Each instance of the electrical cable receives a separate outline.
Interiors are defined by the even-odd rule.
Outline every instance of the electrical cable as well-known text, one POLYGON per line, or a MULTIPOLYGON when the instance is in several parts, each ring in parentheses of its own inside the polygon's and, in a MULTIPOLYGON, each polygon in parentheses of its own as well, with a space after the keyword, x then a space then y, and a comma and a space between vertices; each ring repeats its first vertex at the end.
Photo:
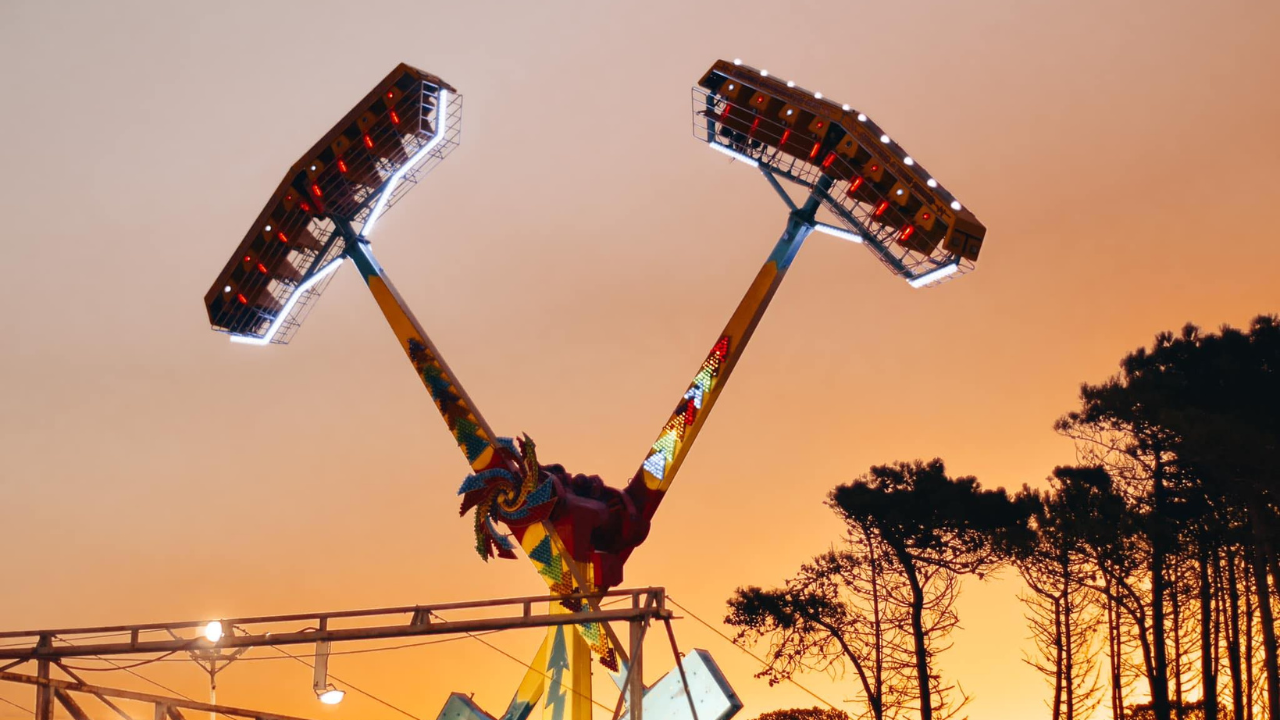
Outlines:
MULTIPOLYGON (((769 667, 769 662, 737 643, 731 638, 683 606, 668 594, 666 598, 671 603, 720 637, 744 652, 765 667, 769 667)), ((830 709, 837 710, 836 706, 792 678, 786 680, 815 699, 824 704, 830 709)))
MULTIPOLYGON (((333 652, 329 655, 351 655, 400 650, 446 643, 468 638, 476 640, 529 670, 539 672, 548 679, 555 679, 550 675, 534 667, 487 641, 482 638, 501 631, 494 630, 480 633, 465 632, 463 636, 439 639, 388 647, 370 648, 333 652)), ((88 672, 106 672, 121 670, 177 696, 190 700, 194 699, 134 671, 135 668, 160 662, 191 662, 184 658, 169 658, 178 651, 172 651, 153 658, 139 661, 130 665, 123 665, 100 655, 95 655, 84 659, 109 664, 109 668, 97 668, 69 665, 64 666, 72 670, 88 672)), ((423 719, 331 673, 330 678, 371 699, 414 720, 423 719)), ((269 657, 237 658, 235 662, 259 661, 292 659, 314 669, 314 665, 302 658, 286 651, 276 645, 271 647, 285 657, 269 657)), ((566 687, 570 692, 590 700, 595 705, 609 712, 614 710, 585 694, 566 687)), ((126 632, 89 636, 77 639, 84 640, 130 634, 126 632)), ((627 598, 619 598, 602 603, 602 607, 623 602, 627 598)), ((74 643, 55 636, 56 641, 75 647, 74 643)), ((1 699, 20 709, 26 709, 2 698, 1 699)))
POLYGON ((34 716, 34 710, 25 707, 17 703, 2 697, 0 697, 0 701, 5 703, 34 716))
MULTIPOLYGON (((193 698, 145 676, 137 672, 130 667, 123 666, 107 658, 96 655, 92 657, 114 666, 116 668, 136 677, 150 684, 160 688, 172 694, 193 702, 198 702, 193 698)), ((61 638, 55 638, 55 639, 75 648, 75 644, 61 638)), ((232 717, 223 713, 217 713, 228 720, 235 720, 232 717)))
MULTIPOLYGON (((556 680, 553 676, 537 668, 474 634, 466 631, 465 635, 476 640, 529 670, 540 674, 548 680, 556 680)), ((590 696, 561 683, 561 687, 578 696, 589 700, 595 705, 611 713, 615 710, 601 703, 590 696)), ((432 612, 431 614, 445 621, 438 613, 432 612)))
MULTIPOLYGON (((458 641, 466 638, 459 636, 386 647, 368 648, 344 651, 332 651, 330 656, 365 654, 379 652, 409 649, 458 641)), ((291 655, 283 657, 268 656, 264 657, 239 657, 233 662, 274 661, 280 661, 295 657, 291 655)), ((186 658, 179 658, 167 659, 172 652, 164 656, 146 661, 146 663, 159 662, 185 663, 191 661, 186 658)), ((74 670, 90 672, 110 672, 117 668, 90 668, 63 664, 67 667, 74 670)), ((492 630, 477 634, 481 635, 487 635, 501 632, 497 630, 492 630)), ((105 661, 104 657, 96 656, 92 658, 84 658, 90 660, 105 661)))
MULTIPOLYGON (((138 665, 125 666, 101 656, 92 656, 96 659, 104 662, 165 690, 170 693, 194 702, 194 699, 188 696, 140 674, 133 670, 138 665)), ((330 673, 329 677, 359 693, 415 720, 423 720, 423 719, 388 702, 330 673)), ((273 645, 273 649, 314 669, 313 665, 305 660, 273 645)), ((146 664, 163 660, 165 656, 141 663, 146 664)), ((74 643, 58 638, 58 640, 74 647, 74 643)), ((232 720, 228 715, 218 713, 222 716, 232 720)))
MULTIPOLYGON (((328 677, 373 700, 414 720, 424 720, 422 718, 394 705, 387 701, 368 692, 337 676, 332 673, 328 673, 328 677)), ((302 658, 292 654, 277 646, 272 646, 272 649, 298 661, 314 670, 314 665, 302 658)))
MULTIPOLYGON (((459 636, 384 647, 370 648, 330 652, 330 656, 354 655, 416 648, 462 640, 465 636, 459 636)), ((157 662, 185 663, 190 661, 186 658, 168 658, 177 651, 172 651, 156 657, 141 661, 128 667, 137 667, 157 662)), ((296 657, 287 653, 285 657, 242 657, 235 660, 237 662, 267 661, 277 661, 296 657)), ((106 668, 94 668, 77 666, 61 663, 72 670, 91 672, 108 672, 123 668, 114 667, 106 668)), ((466 636, 475 637, 485 636, 501 632, 499 629, 468 634, 466 636)), ((617 598, 600 604, 602 608, 626 601, 628 598, 617 598)), ((82 659, 108 662, 101 655, 82 659)), ((108 637, 106 635, 92 637, 108 637)), ((63 642, 70 642, 57 638, 63 642)), ((122 633, 112 633, 117 635, 122 633)))
MULTIPOLYGON (((131 635, 132 631, 122 631, 118 632, 106 633, 95 635, 91 635, 75 638, 79 641, 131 635)), ((31 642, 18 642, 14 643, 0 644, 0 649, 5 649, 15 647, 31 646, 31 642)), ((164 629, 158 628, 153 628, 149 629, 142 629, 137 632, 141 633, 149 633, 160 632, 164 629)), ((31 633, 32 638, 41 633, 31 633)))
MULTIPOLYGON (((70 669, 91 672, 102 672, 116 670, 126 670, 144 666, 157 662, 165 661, 169 656, 173 655, 176 651, 172 651, 155 658, 142 660, 130 665, 125 666, 121 665, 111 668, 88 668, 71 665, 64 663, 58 664, 70 669)), ((106 659, 101 656, 94 656, 88 659, 95 659, 106 662, 106 659)), ((189 662, 189 660, 178 658, 171 662, 189 662)))

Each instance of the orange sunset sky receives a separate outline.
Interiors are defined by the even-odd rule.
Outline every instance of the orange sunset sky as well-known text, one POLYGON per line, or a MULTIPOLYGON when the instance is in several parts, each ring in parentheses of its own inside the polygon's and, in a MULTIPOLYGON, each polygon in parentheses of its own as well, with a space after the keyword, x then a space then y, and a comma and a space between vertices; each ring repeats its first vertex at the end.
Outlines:
MULTIPOLYGON (((628 570, 627 585, 664 585, 675 599, 717 626, 735 586, 777 583, 841 534, 825 493, 876 463, 937 456, 988 486, 1042 485, 1052 466, 1073 461, 1073 447, 1050 428, 1075 402, 1079 382, 1105 379, 1124 353, 1189 320, 1210 328, 1280 310, 1280 140, 1280 4, 1272 0, 1158 1, 680 2, 37 2, 0 0, 0 136, 5 137, 0 204, 8 229, 0 240, 0 629, 203 618, 434 602, 544 592, 526 561, 481 563, 454 494, 468 469, 354 269, 343 268, 290 346, 235 346, 208 328, 201 297, 287 168, 399 61, 442 76, 465 96, 461 147, 380 223, 374 250, 487 419, 501 434, 529 433, 543 459, 620 483, 631 476, 785 223, 785 210, 758 174, 702 147, 691 137, 689 87, 716 58, 736 58, 868 112, 990 228, 976 273, 921 292, 892 277, 864 248, 818 234, 807 241, 628 570)), ((965 584, 955 645, 939 666, 971 695, 974 720, 1042 717, 1046 686, 1021 660, 1029 645, 1013 572, 965 584)), ((424 720, 433 720, 449 691, 473 692, 484 707, 501 712, 524 668, 472 640, 410 650, 333 658, 333 673, 424 720)), ((237 664, 219 676, 218 701, 328 720, 404 720, 405 716, 354 692, 336 709, 315 703, 308 669, 292 661, 237 664)), ((741 717, 815 702, 793 686, 767 687, 754 661, 689 618, 675 623, 682 646, 710 649, 747 705, 741 717)), ((208 688, 193 665, 157 663, 144 674, 199 698, 208 688)), ((856 694, 853 679, 818 675, 800 681, 841 708, 856 694)), ((537 631, 501 634, 495 644, 522 658, 534 653, 537 631)), ((672 667, 668 650, 650 642, 649 680, 672 667)), ((95 673, 98 683, 153 690, 135 676, 95 673)), ((30 689, 0 686, 0 697, 32 707, 30 689)), ((0 702, 0 720, 25 717, 0 702)))

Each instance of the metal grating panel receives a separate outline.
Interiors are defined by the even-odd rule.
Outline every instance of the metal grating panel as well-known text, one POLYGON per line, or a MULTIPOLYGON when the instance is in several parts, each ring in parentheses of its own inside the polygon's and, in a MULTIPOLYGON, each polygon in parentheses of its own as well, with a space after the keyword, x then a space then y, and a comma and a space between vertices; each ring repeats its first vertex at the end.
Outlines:
POLYGON ((290 169, 204 298, 212 327, 238 340, 256 343, 288 343, 325 288, 351 234, 362 232, 459 144, 462 97, 437 77, 402 64, 381 82, 290 169))
POLYGON ((878 126, 863 113, 749 67, 718 61, 692 90, 693 135, 716 150, 811 191, 824 175, 834 182, 824 197, 824 205, 834 224, 859 239, 888 269, 917 286, 945 281, 973 269, 986 231, 982 224, 878 126))

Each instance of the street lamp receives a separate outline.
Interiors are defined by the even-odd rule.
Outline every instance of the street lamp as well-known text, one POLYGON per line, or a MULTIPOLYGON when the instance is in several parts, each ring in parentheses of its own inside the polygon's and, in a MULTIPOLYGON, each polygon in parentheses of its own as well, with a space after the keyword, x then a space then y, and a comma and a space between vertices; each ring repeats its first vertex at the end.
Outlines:
POLYGON ((345 695, 344 691, 336 688, 330 684, 323 691, 317 690, 317 697, 321 703, 331 705, 335 705, 341 702, 345 695))
MULTIPOLYGON (((331 645, 330 641, 321 641, 316 643, 315 659, 314 664, 313 689, 319 701, 328 705, 335 705, 341 702, 346 693, 328 682, 327 668, 331 645)), ((324 628, 323 620, 320 627, 324 628)))

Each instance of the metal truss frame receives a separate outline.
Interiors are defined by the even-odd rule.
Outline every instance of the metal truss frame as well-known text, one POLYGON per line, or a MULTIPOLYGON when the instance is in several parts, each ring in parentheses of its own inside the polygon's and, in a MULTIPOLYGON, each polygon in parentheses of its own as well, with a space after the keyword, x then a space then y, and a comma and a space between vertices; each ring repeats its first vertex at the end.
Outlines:
MULTIPOLYGON (((154 704, 153 720, 186 720, 181 710, 211 712, 251 720, 306 720, 287 715, 87 684, 61 663, 63 659, 182 652, 207 659, 231 661, 249 648, 316 643, 317 650, 328 643, 438 635, 451 635, 514 629, 625 622, 630 626, 630 663, 614 714, 616 720, 626 703, 630 719, 641 720, 644 689, 641 673, 644 635, 651 621, 664 623, 682 680, 686 674, 670 623, 674 615, 665 605, 666 591, 658 586, 562 596, 549 595, 313 613, 240 617, 217 620, 225 634, 214 642, 201 632, 211 621, 203 620, 11 631, 0 632, 0 640, 24 641, 1 648, 0 681, 35 686, 37 694, 35 720, 52 720, 55 700, 76 720, 91 720, 70 693, 93 694, 124 720, 139 720, 112 703, 113 698, 154 704), (584 602, 585 608, 572 614, 559 610, 560 603, 584 602), (37 664, 35 676, 9 671, 30 661, 37 664), (605 599, 623 602, 624 608, 596 610, 605 599), (91 642, 105 635, 128 636, 125 641, 91 642), (71 682, 50 677, 54 666, 72 678, 71 682), (484 615, 445 620, 440 613, 484 615), (166 633, 166 639, 146 640, 143 634, 166 633), (492 617, 494 608, 504 608, 508 611, 492 617), (399 623, 386 621, 400 615, 399 623), (546 603, 545 612, 534 607, 546 603)), ((689 710, 697 717, 691 697, 689 710)))

